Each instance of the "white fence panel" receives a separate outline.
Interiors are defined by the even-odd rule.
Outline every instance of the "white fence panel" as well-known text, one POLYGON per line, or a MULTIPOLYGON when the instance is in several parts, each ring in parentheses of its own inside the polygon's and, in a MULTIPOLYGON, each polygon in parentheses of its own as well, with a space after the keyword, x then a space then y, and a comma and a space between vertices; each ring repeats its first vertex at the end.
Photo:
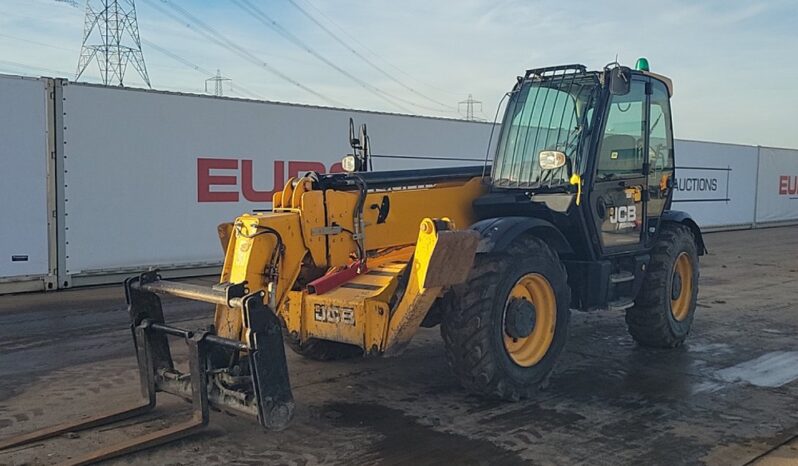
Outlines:
POLYGON ((272 192, 281 188, 286 178, 308 170, 328 171, 348 151, 348 118, 368 125, 373 154, 420 155, 470 160, 374 159, 375 169, 481 164, 488 140, 491 124, 206 97, 71 84, 64 86, 65 256, 66 274, 75 275, 134 269, 150 266, 202 266, 221 263, 222 254, 215 226, 254 208, 268 208, 272 192))
POLYGON ((675 143, 676 171, 676 182, 673 205, 673 210, 682 210, 690 213, 701 227, 710 228, 729 226, 751 226, 754 221, 755 198, 753 194, 756 189, 757 147, 752 146, 680 140, 675 143))
POLYGON ((13 280, 25 277, 41 277, 49 273, 47 186, 47 170, 48 158, 47 89, 45 80, 10 76, 0 76, 0 161, 2 165, 0 172, 0 244, 0 280, 13 280))
POLYGON ((756 196, 757 200, 756 223, 793 221, 798 220, 798 150, 783 149, 760 147, 760 162, 756 196))

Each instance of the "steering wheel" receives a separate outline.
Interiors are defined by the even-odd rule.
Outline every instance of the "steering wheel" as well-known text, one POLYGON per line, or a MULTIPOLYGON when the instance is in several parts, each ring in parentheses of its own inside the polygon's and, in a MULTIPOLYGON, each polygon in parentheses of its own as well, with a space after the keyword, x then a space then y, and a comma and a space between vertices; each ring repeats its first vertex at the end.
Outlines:
POLYGON ((624 113, 628 111, 631 107, 631 103, 633 102, 628 102, 626 107, 624 110, 621 106, 621 103, 617 103, 615 104, 620 112, 624 113))

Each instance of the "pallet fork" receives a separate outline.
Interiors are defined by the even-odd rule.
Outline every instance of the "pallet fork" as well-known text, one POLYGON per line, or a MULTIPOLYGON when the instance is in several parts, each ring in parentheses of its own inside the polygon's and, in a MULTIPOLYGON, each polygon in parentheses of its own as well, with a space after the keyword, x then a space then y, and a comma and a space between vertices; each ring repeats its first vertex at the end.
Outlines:
POLYGON ((79 465, 90 464, 160 445, 188 436, 202 429, 209 421, 209 406, 240 413, 255 414, 263 428, 280 431, 287 426, 293 414, 294 404, 289 382, 280 322, 275 314, 264 304, 262 292, 249 294, 245 284, 221 284, 209 289, 194 285, 164 281, 155 270, 124 281, 139 372, 142 401, 130 407, 48 427, 0 441, 0 451, 72 432, 85 430, 135 417, 151 411, 156 406, 156 393, 162 391, 187 399, 192 403, 191 419, 165 429, 140 436, 94 451, 81 458, 69 460, 68 464, 79 465), (177 296, 241 309, 249 330, 243 341, 219 337, 212 331, 190 331, 165 324, 159 294, 177 296), (188 348, 189 374, 182 373, 174 367, 167 335, 183 338, 188 348))

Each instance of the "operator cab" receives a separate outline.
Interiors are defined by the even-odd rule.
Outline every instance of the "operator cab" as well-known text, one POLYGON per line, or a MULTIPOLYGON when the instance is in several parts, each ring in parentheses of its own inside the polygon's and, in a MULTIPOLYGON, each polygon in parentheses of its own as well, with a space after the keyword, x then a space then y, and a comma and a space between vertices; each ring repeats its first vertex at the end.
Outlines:
POLYGON ((584 65, 569 65, 528 70, 517 82, 510 94, 492 168, 490 193, 476 201, 474 206, 479 216, 516 215, 539 217, 553 223, 566 234, 577 255, 594 259, 646 247, 656 231, 659 218, 670 204, 674 166, 672 126, 669 101, 672 85, 669 79, 649 72, 647 61, 640 59, 635 70, 613 63, 599 71, 588 71, 584 65), (598 238, 598 244, 590 238, 598 238))
POLYGON ((515 217, 519 223, 548 225, 537 230, 558 246, 558 252, 568 270, 570 286, 575 292, 573 306, 584 309, 608 307, 625 309, 632 305, 639 288, 663 219, 677 213, 669 211, 672 195, 674 171, 673 137, 670 104, 672 85, 669 79, 650 72, 646 59, 641 59, 634 70, 613 62, 599 71, 589 71, 581 64, 532 69, 519 76, 510 93, 492 167, 489 192, 474 201, 473 206, 478 218, 515 217))

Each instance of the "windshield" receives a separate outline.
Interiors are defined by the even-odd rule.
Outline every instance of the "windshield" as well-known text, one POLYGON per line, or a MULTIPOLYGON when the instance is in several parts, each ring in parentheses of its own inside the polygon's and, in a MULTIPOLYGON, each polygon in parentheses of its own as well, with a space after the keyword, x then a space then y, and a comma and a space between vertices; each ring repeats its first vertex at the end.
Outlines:
POLYGON ((594 98, 598 85, 595 76, 575 73, 526 81, 512 94, 506 111, 493 168, 494 185, 504 187, 535 187, 568 183, 567 167, 551 170, 541 170, 539 163, 539 152, 546 150, 563 151, 577 169, 582 166, 577 158, 582 137, 591 116, 594 98))

